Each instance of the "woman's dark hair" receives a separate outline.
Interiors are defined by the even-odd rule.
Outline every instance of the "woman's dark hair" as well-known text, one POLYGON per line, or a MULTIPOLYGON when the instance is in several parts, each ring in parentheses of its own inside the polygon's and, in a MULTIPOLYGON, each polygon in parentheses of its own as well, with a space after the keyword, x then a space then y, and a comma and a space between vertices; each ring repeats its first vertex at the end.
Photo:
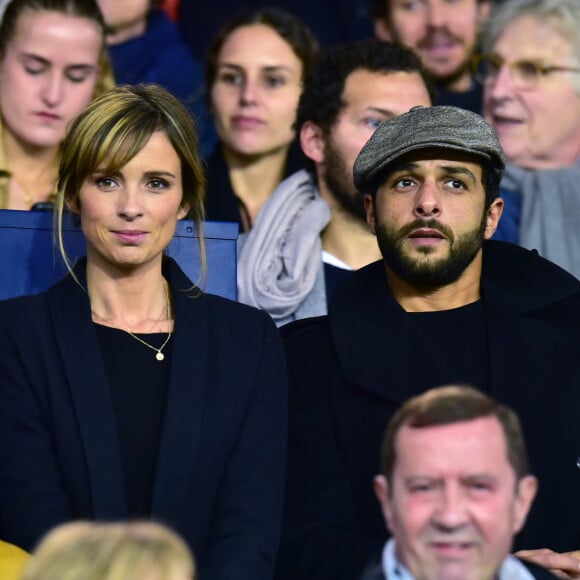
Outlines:
POLYGON ((240 27, 262 24, 271 28, 288 43, 302 64, 302 80, 305 79, 318 54, 319 44, 314 34, 304 22, 295 16, 281 9, 274 7, 266 7, 256 10, 243 12, 225 24, 211 42, 205 61, 205 74, 206 88, 209 93, 216 79, 219 56, 223 46, 231 34, 240 27))

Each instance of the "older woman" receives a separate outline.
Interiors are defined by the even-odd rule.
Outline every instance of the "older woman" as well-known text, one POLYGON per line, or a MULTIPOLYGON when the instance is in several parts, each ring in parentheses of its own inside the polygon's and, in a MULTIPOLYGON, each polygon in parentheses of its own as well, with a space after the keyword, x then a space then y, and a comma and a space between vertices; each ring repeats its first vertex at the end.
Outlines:
POLYGON ((484 84, 484 116, 495 127, 509 163, 502 185, 506 208, 495 237, 536 249, 545 256, 580 277, 580 126, 580 2, 576 0, 511 0, 497 5, 490 18, 483 41, 484 54, 479 61, 477 75, 484 84))
POLYGON ((238 222, 243 231, 250 230, 261 208, 281 181, 287 176, 300 168, 303 161, 299 147, 295 140, 294 122, 304 79, 317 53, 317 42, 306 25, 294 16, 278 8, 262 8, 235 18, 227 23, 214 40, 208 52, 206 68, 206 84, 209 90, 210 106, 219 140, 217 146, 208 159, 208 186, 206 206, 208 219, 238 222))
POLYGON ((29 550, 51 526, 73 519, 154 518, 168 523, 186 539, 198 560, 201 579, 270 579, 279 533, 284 465, 286 407, 284 362, 279 336, 271 319, 261 311, 201 292, 164 253, 179 219, 189 212, 199 228, 203 212, 203 171, 197 152, 197 138, 188 111, 164 89, 153 85, 117 88, 92 102, 77 118, 63 143, 58 186, 57 211, 59 224, 66 206, 78 214, 86 240, 87 256, 68 276, 43 294, 0 301, 0 538, 29 550))
POLYGON ((28 210, 35 206, 42 207, 54 199, 59 158, 59 148, 69 124, 93 97, 114 85, 104 46, 105 24, 95 0, 4 0, 0 5, 4 10, 0 26, 0 208, 28 210))

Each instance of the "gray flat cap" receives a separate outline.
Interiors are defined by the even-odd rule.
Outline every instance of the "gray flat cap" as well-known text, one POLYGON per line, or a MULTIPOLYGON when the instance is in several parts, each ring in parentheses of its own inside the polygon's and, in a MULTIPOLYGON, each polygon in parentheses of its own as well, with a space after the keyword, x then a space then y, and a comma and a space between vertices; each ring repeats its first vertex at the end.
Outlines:
POLYGON ((449 106, 438 106, 428 107, 416 106, 408 112, 382 123, 361 150, 354 164, 354 181, 358 190, 363 193, 370 193, 378 185, 377 178, 387 167, 399 158, 411 152, 427 148, 451 150, 475 155, 491 162, 500 179, 505 168, 505 156, 494 129, 480 115, 460 108, 449 106))

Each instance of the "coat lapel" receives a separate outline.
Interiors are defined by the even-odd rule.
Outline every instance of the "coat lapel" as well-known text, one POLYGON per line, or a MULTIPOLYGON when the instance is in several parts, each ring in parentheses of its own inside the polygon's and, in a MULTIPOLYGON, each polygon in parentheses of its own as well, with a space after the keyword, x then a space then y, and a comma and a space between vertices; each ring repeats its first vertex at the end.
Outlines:
POLYGON ((191 484, 196 452, 200 434, 203 394, 203 387, 206 383, 207 363, 207 314, 204 297, 183 290, 191 288, 192 284, 173 262, 169 262, 165 274, 170 283, 176 323, 173 338, 173 348, 167 406, 157 465, 153 496, 152 513, 157 517, 161 517, 171 521, 180 521, 183 516, 183 506, 187 504, 186 495, 191 484))
MULTIPOLYGON (((126 517, 127 511, 117 430, 107 381, 95 331, 91 322, 90 305, 86 292, 69 276, 48 291, 48 302, 57 341, 78 419, 78 423, 88 468, 94 515, 98 519, 112 519, 126 517)), ((84 269, 79 278, 85 288, 84 269)))
POLYGON ((526 423, 535 420, 541 421, 541 414, 546 401, 559 378, 559 373, 571 363, 566 358, 571 356, 572 352, 566 339, 555 325, 520 311, 513 305, 507 304, 505 298, 484 280, 482 286, 487 315, 490 380, 490 395, 516 410, 522 421, 526 423))

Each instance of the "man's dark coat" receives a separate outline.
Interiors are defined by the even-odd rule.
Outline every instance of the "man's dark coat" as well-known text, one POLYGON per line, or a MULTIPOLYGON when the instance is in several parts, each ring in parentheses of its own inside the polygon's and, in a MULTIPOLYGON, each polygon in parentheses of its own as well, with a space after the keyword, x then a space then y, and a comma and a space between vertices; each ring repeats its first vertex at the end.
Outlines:
MULTIPOLYGON (((359 576, 365 564, 379 551, 387 536, 381 512, 372 490, 372 477, 380 472, 379 450, 384 430, 391 416, 405 400, 435 386, 464 382, 438 351, 437 336, 426 336, 418 324, 397 303, 388 289, 384 265, 379 261, 353 274, 336 290, 327 317, 298 321, 283 328, 290 376, 290 431, 286 513, 277 578, 351 580, 359 576)), ((503 242, 484 242, 481 286, 488 340, 490 395, 518 412, 525 432, 533 472, 539 477, 539 493, 516 546, 525 548, 580 549, 580 471, 576 464, 580 453, 580 281, 535 253, 503 242)))

